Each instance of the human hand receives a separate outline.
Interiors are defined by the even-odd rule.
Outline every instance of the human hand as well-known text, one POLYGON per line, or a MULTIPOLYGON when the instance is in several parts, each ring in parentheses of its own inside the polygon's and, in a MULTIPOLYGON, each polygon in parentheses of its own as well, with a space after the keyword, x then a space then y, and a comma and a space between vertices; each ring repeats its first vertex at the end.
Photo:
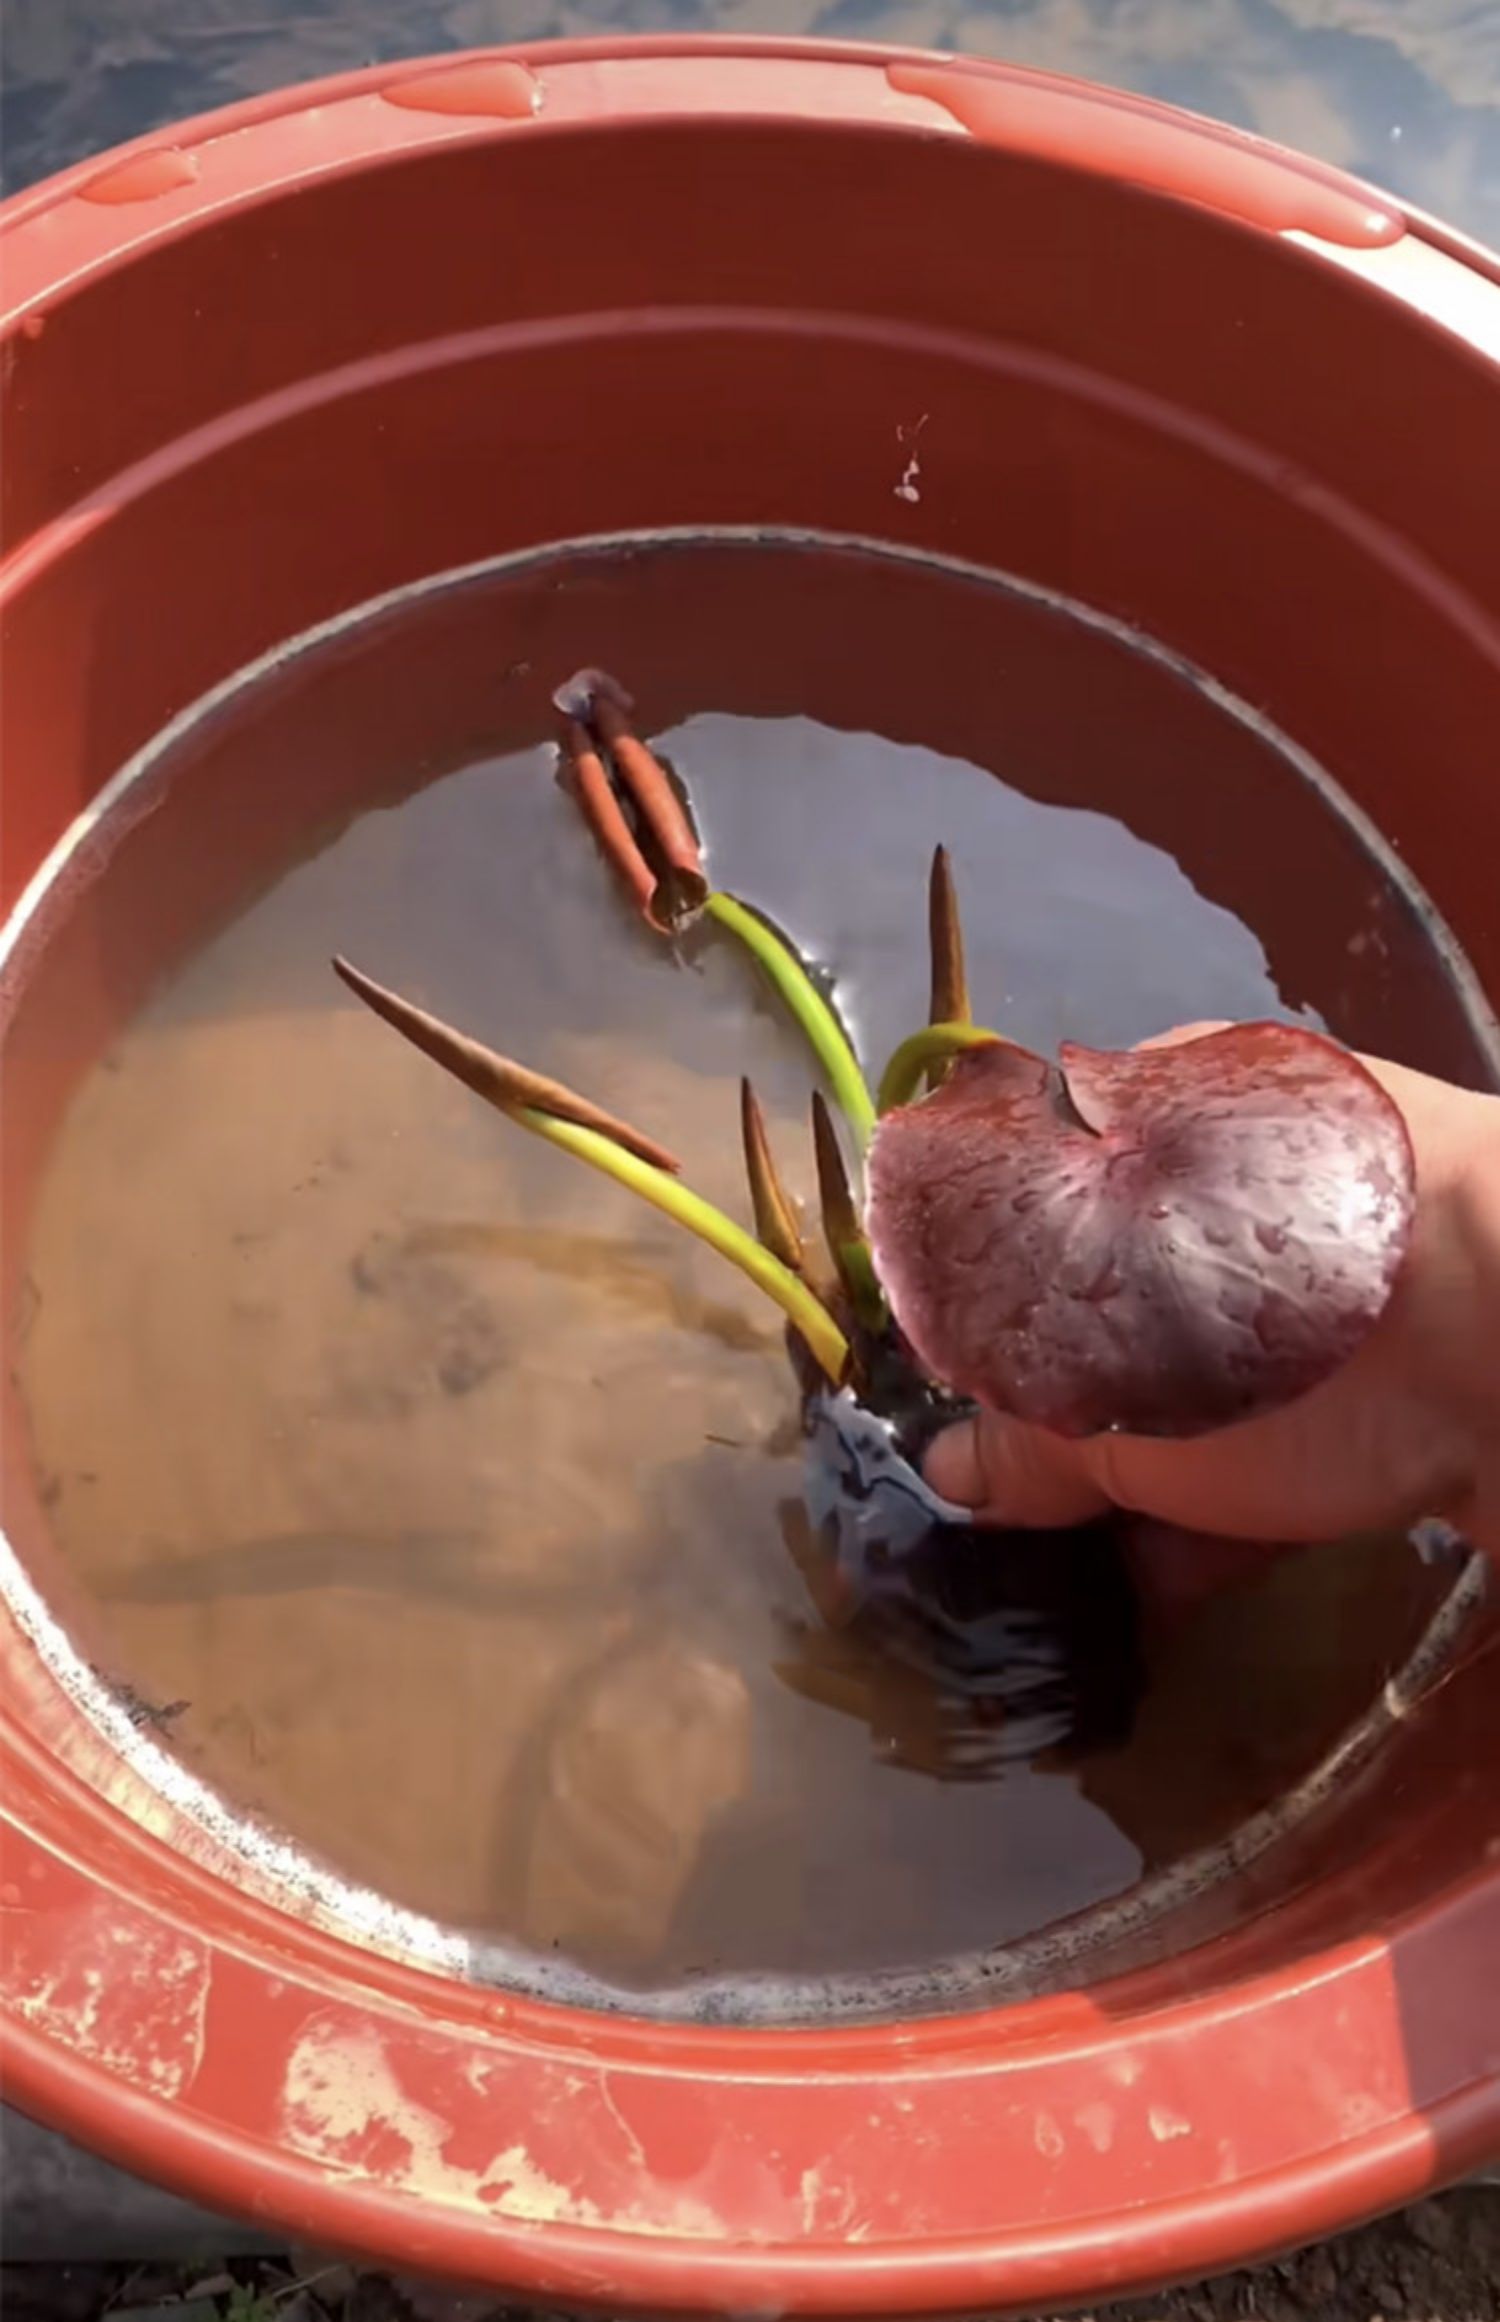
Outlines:
MULTIPOLYGON (((1310 1541, 1439 1515, 1500 1556, 1500 1099, 1459 1089, 1399 1066, 1366 1060, 1407 1119, 1417 1165, 1417 1206, 1412 1243, 1389 1306, 1367 1341, 1341 1370, 1289 1406, 1221 1431, 1180 1441, 1105 1435, 1068 1440, 989 1410, 949 1431, 929 1451, 926 1474, 936 1490, 996 1525, 1071 1525, 1118 1505, 1199 1533, 1268 1541, 1310 1541)), ((1164 1037, 1174 1043, 1217 1028, 1200 1023, 1164 1037)))

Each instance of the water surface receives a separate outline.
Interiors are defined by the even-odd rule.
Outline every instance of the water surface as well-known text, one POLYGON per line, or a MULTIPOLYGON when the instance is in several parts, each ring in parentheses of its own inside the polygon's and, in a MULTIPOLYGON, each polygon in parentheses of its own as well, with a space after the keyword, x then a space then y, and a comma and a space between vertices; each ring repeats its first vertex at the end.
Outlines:
POLYGON ((728 542, 536 560, 411 600, 266 672, 180 736, 150 778, 153 800, 57 929, 27 1005, 38 1023, 83 963, 138 999, 61 1122, 32 1227, 23 1383, 56 1537, 90 1605, 106 1674, 154 1711, 189 1766, 340 1871, 444 1922, 637 1988, 705 1974, 855 1972, 979 1952, 1080 1910, 1226 1829, 1308 1765, 1405 1652, 1438 1585, 1398 1541, 1291 1557, 1182 1624, 1143 1614, 1146 1695, 1133 1728, 956 1779, 943 1702, 895 1630, 829 1630, 808 1580, 797 1401, 776 1318, 735 1274, 620 1191, 514 1130, 355 1007, 327 969, 332 949, 665 1138, 701 1191, 741 1215, 737 1080, 752 1074, 793 1190, 811 1193, 807 1058, 737 947, 710 929, 664 945, 624 905, 555 777, 547 694, 579 662, 616 664, 695 798, 714 876, 769 911, 827 965, 870 1067, 926 1012, 925 877, 937 837, 958 865, 977 1012, 1024 1042, 1127 1044, 1187 1015, 1282 1016, 1365 1038, 1404 994, 1413 1061, 1451 1062, 1472 1038, 1412 907, 1275 741, 1112 632, 961 573, 848 551, 728 542), (940 661, 891 652, 894 633, 943 639, 940 661))

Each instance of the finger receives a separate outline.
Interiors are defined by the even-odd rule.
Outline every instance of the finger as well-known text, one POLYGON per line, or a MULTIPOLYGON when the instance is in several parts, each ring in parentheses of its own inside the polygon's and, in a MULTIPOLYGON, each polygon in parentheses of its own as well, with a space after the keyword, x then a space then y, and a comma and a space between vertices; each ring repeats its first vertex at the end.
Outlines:
POLYGON ((987 1411, 950 1429, 930 1447, 925 1464, 926 1479, 941 1496, 973 1510, 981 1522, 1027 1528, 1055 1528, 1086 1521, 1103 1512, 1109 1501, 1088 1472, 1087 1457, 1080 1446, 987 1411))
POLYGON ((932 1441, 922 1462, 925 1479, 940 1496, 958 1506, 974 1509, 983 1505, 989 1495, 981 1448, 981 1419, 977 1417, 955 1423, 932 1441))

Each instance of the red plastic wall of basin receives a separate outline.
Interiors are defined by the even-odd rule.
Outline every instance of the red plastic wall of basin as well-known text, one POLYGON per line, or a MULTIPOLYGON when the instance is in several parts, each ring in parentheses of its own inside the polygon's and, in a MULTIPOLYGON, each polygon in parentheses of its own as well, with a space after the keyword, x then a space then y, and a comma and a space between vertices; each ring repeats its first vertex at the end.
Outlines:
MULTIPOLYGON (((738 49, 662 40, 389 68, 242 107, 36 188, 4 212, 3 877, 11 900, 116 770, 174 715, 278 642, 407 582, 545 541, 664 527, 791 525, 999 567, 1139 627, 1261 709, 1317 759, 1400 847, 1493 995, 1500 986, 1500 794, 1483 745, 1500 713, 1500 292, 1480 262, 1337 174, 1142 102, 1001 68, 785 43, 738 49), (921 497, 895 492, 920 425, 921 497)), ((1360 1786, 1315 1837, 1247 1878, 1233 1912, 1189 1914, 1080 1991, 906 2024, 755 2032, 589 2016, 466 1985, 380 1956, 252 1895, 206 1842, 127 1788, 11 1626, 3 1631, 0 2051, 10 2097, 133 2166, 306 2238, 544 2299, 682 2311, 1021 2312, 1208 2269, 1372 2212, 1500 2148, 1500 1800, 1492 1780, 1500 1707, 1483 1668, 1462 1672, 1401 1748, 1400 1777, 1360 1786)), ((56 1109, 152 969, 193 932, 177 925, 130 959, 83 962, 66 1011, 18 1067, 5 1133, 6 1267, 56 1109)), ((23 1560, 43 1570, 46 1537, 15 1412, 5 1427, 7 1528, 23 1560)), ((849 721, 882 722, 880 653, 841 677, 849 721)))

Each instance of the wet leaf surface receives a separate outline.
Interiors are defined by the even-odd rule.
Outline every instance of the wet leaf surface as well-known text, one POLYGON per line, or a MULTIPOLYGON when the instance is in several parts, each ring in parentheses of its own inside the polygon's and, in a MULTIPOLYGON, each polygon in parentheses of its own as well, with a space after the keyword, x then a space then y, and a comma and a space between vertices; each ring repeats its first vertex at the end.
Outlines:
POLYGON ((1410 1143, 1398 1110, 1358 1060, 1320 1036, 1282 1025, 1249 1023, 1174 1047, 1114 1054, 1065 1045, 1059 1066, 1009 1045, 962 1056, 942 1089, 882 1121, 871 1155, 868 1220, 879 1273, 901 1327, 932 1372, 960 1392, 1064 1434, 1191 1435, 1288 1402, 1340 1367, 1368 1335, 1387 1303, 1409 1240, 1415 1192, 1410 1143))

